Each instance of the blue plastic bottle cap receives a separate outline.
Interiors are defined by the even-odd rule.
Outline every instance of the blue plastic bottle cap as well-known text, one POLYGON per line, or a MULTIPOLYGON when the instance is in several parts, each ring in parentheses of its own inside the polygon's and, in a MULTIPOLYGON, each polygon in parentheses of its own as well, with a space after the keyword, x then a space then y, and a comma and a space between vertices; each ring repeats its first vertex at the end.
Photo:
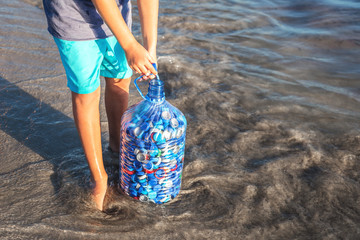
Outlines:
POLYGON ((161 158, 159 157, 155 157, 157 158, 154 158, 150 161, 154 164, 152 165, 159 165, 161 162, 161 158))
POLYGON ((148 197, 151 199, 155 199, 157 195, 158 194, 154 191, 150 191, 149 193, 148 191, 148 197))
POLYGON ((152 162, 148 162, 144 167, 145 169, 150 171, 153 170, 153 166, 152 162))
POLYGON ((157 125, 156 128, 161 131, 163 131, 165 128, 165 123, 164 124, 163 121, 161 125, 157 125))
POLYGON ((182 179, 178 178, 175 183, 174 185, 176 189, 180 189, 181 184, 181 180, 182 179))
POLYGON ((165 197, 167 195, 162 191, 160 192, 158 192, 157 196, 157 200, 158 200, 165 197))
POLYGON ((136 197, 137 195, 137 191, 135 190, 130 190, 129 195, 133 197, 136 197))
POLYGON ((139 171, 140 170, 141 172, 142 166, 141 162, 135 161, 133 164, 134 167, 136 171, 139 171))
POLYGON ((142 164, 140 162, 136 161, 133 163, 133 165, 136 171, 141 171, 142 169, 142 164))
POLYGON ((145 132, 149 130, 150 128, 149 124, 146 122, 142 123, 140 126, 141 130, 145 132))
POLYGON ((165 172, 164 171, 163 169, 160 169, 156 171, 155 176, 156 177, 160 178, 164 177, 165 172))
POLYGON ((141 165, 141 169, 138 169, 140 170, 136 172, 137 176, 142 176, 146 174, 141 170, 143 170, 141 165))
POLYGON ((156 178, 151 180, 150 179, 149 184, 150 186, 154 186, 157 185, 157 181, 156 178))
POLYGON ((162 185, 167 181, 164 177, 163 179, 161 179, 159 180, 159 184, 162 185))
POLYGON ((155 175, 153 174, 155 173, 151 173, 147 174, 147 176, 149 180, 156 179, 155 175))
POLYGON ((158 155, 159 149, 154 145, 153 144, 150 148, 150 156, 152 156, 153 157, 158 155))
POLYGON ((142 187, 141 192, 139 193, 146 195, 148 194, 148 192, 146 188, 147 187, 142 187))
POLYGON ((179 175, 182 171, 182 165, 180 164, 178 164, 176 171, 179 175))
POLYGON ((141 148, 140 147, 140 152, 142 152, 145 156, 148 152, 149 151, 145 149, 145 147, 141 148))
POLYGON ((143 186, 147 191, 151 191, 152 189, 152 187, 148 184, 144 186, 143 186))
POLYGON ((137 141, 137 143, 136 141, 137 145, 140 149, 144 149, 145 147, 145 143, 142 141, 137 141))
POLYGON ((145 184, 146 186, 146 179, 138 179, 138 182, 141 184, 145 184))
POLYGON ((156 110, 155 112, 151 117, 151 121, 153 125, 154 128, 161 123, 159 123, 161 120, 161 116, 159 112, 158 111, 160 110, 156 110))
POLYGON ((137 175, 136 177, 135 173, 134 175, 131 175, 131 180, 132 182, 136 182, 137 175))
POLYGON ((153 188, 153 189, 155 192, 159 192, 161 189, 161 185, 155 185, 153 188))

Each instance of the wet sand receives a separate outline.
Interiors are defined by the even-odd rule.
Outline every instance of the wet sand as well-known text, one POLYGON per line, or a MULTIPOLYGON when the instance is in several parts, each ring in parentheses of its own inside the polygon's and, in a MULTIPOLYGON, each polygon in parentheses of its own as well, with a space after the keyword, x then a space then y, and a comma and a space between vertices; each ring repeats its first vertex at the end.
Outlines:
MULTIPOLYGON (((96 211, 89 198, 89 172, 73 121, 69 90, 66 86, 66 78, 55 44, 46 29, 46 21, 39 1, 15 1, 2 1, 0 13, 0 155, 2 166, 0 173, 0 239, 357 239, 360 235, 360 109, 360 72, 359 68, 360 42, 360 4, 355 1, 342 2, 329 0, 318 2, 238 1, 192 2, 161 2, 158 55, 160 76, 165 82, 167 100, 185 114, 188 122, 182 189, 178 197, 168 204, 159 206, 137 202, 117 192, 119 162, 106 149, 108 136, 106 116, 102 98, 100 109, 105 163, 111 182, 105 213, 96 211)), ((142 99, 132 84, 129 106, 142 99)), ((134 34, 140 39, 139 20, 134 10, 134 34)))

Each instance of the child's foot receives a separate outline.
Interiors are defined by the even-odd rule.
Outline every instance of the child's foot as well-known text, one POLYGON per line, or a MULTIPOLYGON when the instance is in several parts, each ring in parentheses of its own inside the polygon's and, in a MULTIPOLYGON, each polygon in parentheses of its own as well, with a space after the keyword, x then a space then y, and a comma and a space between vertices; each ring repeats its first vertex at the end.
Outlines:
POLYGON ((101 212, 103 209, 103 205, 105 196, 107 189, 108 183, 108 178, 106 175, 106 177, 97 181, 93 181, 92 184, 93 189, 91 194, 94 202, 95 202, 97 209, 99 209, 101 212))

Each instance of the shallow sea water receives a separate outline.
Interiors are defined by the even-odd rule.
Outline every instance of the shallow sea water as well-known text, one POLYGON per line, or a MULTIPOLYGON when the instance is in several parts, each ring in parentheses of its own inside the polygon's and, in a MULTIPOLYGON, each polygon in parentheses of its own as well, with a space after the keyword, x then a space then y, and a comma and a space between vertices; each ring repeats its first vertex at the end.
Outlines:
MULTIPOLYGON (((95 210, 89 198, 89 172, 72 118, 70 94, 66 86, 64 71, 55 45, 48 32, 40 0, 0 0, 0 161, 0 239, 360 239, 360 233, 360 20, 360 3, 355 0, 288 1, 272 0, 248 1, 161 1, 158 51, 160 76, 165 82, 167 100, 186 114, 188 125, 182 189, 178 197, 168 204, 158 206, 137 202, 117 192, 118 161, 106 150, 108 134, 105 110, 102 101, 101 114, 105 166, 112 182, 107 198, 105 213, 95 210)), ((134 5, 134 34, 140 39, 139 19, 134 5)), ((132 84, 130 106, 142 99, 132 84)))

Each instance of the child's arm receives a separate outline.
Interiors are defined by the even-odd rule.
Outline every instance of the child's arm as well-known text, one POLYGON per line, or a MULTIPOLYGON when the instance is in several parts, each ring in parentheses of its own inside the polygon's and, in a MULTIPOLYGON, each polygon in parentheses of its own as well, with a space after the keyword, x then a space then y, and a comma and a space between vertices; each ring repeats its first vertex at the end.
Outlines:
POLYGON ((152 58, 156 60, 156 52, 157 38, 158 18, 159 0, 137 0, 138 7, 141 21, 142 37, 143 35, 144 46, 149 52, 152 58))
MULTIPOLYGON (((116 3, 115 0, 92 0, 96 8, 117 39, 124 50, 126 54, 129 65, 133 70, 144 75, 150 72, 156 75, 157 73, 152 64, 156 61, 145 48, 138 43, 126 24, 116 3)), ((154 45, 152 38, 154 38, 150 33, 151 38, 144 39, 144 42, 149 45, 149 43, 153 49, 154 45)), ((154 32, 145 29, 144 33, 154 32)), ((148 15, 151 15, 150 11, 148 15)), ((156 49, 156 43, 155 46, 156 49)))

